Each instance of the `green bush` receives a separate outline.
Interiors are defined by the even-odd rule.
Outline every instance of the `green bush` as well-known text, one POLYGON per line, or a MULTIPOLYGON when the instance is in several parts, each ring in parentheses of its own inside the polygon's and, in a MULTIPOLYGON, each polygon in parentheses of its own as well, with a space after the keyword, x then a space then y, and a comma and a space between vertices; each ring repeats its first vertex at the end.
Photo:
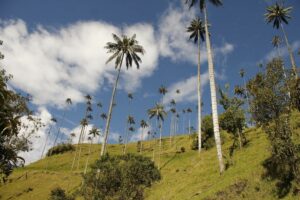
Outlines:
POLYGON ((58 187, 56 188, 55 188, 51 191, 49 200, 75 200, 75 198, 70 196, 66 195, 64 190, 62 188, 58 187))
POLYGON ((85 199, 101 199, 105 200, 112 199, 120 200, 131 199, 139 200, 143 199, 143 187, 150 187, 154 181, 160 180, 161 176, 159 171, 152 161, 149 158, 138 155, 128 154, 124 155, 110 156, 107 154, 100 159, 95 162, 92 166, 92 170, 87 174, 83 176, 84 180, 82 188, 82 194, 85 199))
POLYGON ((46 155, 49 157, 50 156, 56 155, 57 154, 61 154, 68 151, 74 151, 75 149, 75 147, 71 144, 65 144, 63 143, 49 149, 46 155))

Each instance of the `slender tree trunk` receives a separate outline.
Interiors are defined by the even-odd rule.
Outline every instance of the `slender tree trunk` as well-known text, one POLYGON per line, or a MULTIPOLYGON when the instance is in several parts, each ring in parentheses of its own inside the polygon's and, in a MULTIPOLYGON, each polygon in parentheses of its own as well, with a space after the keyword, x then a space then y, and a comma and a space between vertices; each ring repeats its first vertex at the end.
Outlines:
POLYGON ((48 133, 46 137, 45 143, 41 154, 41 160, 43 157, 44 153, 47 143, 49 137, 51 133, 52 125, 51 125, 48 131, 48 133))
POLYGON ((144 133, 144 128, 142 128, 142 131, 140 145, 140 153, 142 153, 143 149, 143 145, 142 141, 143 143, 144 133))
POLYGON ((172 146, 172 138, 173 126, 173 122, 174 120, 173 119, 174 117, 172 113, 171 117, 170 130, 170 139, 169 137, 170 143, 170 149, 172 146))
POLYGON ((220 173, 223 173, 224 169, 224 166, 222 152, 220 135, 219 126, 218 114, 217 107, 216 90, 214 72, 213 58, 211 46, 209 33, 207 15, 206 4, 204 8, 205 26, 206 42, 208 58, 208 62, 209 76, 210 84, 212 109, 212 113, 214 130, 214 134, 216 145, 217 150, 217 154, 219 162, 220 173))
MULTIPOLYGON (((64 110, 63 116, 61 120, 61 123, 59 127, 58 125, 57 132, 57 133, 52 147, 54 147, 57 143, 58 137, 59 139, 60 131, 60 127, 62 124, 62 123, 64 120, 66 112, 64 110)), ((52 148, 51 151, 49 152, 49 156, 53 155, 52 154, 52 148)))
POLYGON ((91 152, 91 148, 93 141, 93 140, 92 138, 89 146, 89 151, 88 156, 86 162, 84 173, 85 175, 87 171, 87 167, 88 165, 89 159, 91 152))
POLYGON ((241 149, 243 145, 242 144, 242 140, 240 130, 238 130, 238 134, 239 146, 240 150, 241 149))
POLYGON ((159 120, 159 130, 160 134, 159 147, 159 155, 158 168, 160 167, 161 159, 161 155, 162 141, 162 122, 163 121, 159 120))
POLYGON ((201 118, 201 72, 200 67, 201 49, 200 43, 201 41, 200 32, 198 29, 198 69, 197 84, 198 104, 198 152, 200 153, 202 148, 202 144, 201 123, 202 123, 201 118))
POLYGON ((78 144, 77 144, 75 153, 72 164, 71 168, 71 172, 73 169, 75 164, 78 151, 80 142, 81 140, 82 134, 84 127, 83 125, 81 128, 81 129, 78 141, 78 144))
POLYGON ((115 97, 117 87, 119 79, 121 68, 124 55, 122 55, 121 61, 119 66, 117 74, 117 78, 116 78, 114 87, 112 93, 112 95, 109 108, 107 122, 106 120, 106 125, 104 137, 104 141, 101 150, 100 157, 104 155, 106 150, 106 146, 108 138, 109 131, 111 118, 112 117, 112 113, 113 105, 115 97))
POLYGON ((293 72, 295 75, 296 80, 298 77, 297 68, 296 66, 294 57, 293 52, 288 40, 287 35, 281 22, 280 25, 282 32, 283 32, 286 44, 289 54, 292 67, 293 71, 293 72))
MULTIPOLYGON (((80 144, 78 155, 77 164, 77 171, 79 168, 80 160, 82 148, 82 144, 81 146, 80 144)), ((86 129, 87 128, 85 125, 84 127, 81 140, 81 144, 83 143, 86 129)))
POLYGON ((128 139, 128 131, 129 133, 128 128, 128 123, 127 121, 126 130, 125 135, 126 133, 125 137, 125 141, 123 154, 126 154, 128 139))

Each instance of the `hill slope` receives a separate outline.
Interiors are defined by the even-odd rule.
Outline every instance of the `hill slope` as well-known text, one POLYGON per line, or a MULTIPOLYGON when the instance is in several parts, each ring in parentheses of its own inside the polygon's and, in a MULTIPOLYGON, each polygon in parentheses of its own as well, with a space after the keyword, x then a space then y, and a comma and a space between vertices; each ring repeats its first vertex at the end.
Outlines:
MULTIPOLYGON (((246 133, 249 143, 246 147, 240 150, 236 150, 232 158, 227 155, 232 141, 226 133, 222 133, 227 136, 223 148, 223 152, 227 162, 230 166, 223 175, 220 176, 215 148, 200 153, 190 150, 191 139, 186 135, 177 136, 175 140, 176 144, 170 147, 169 139, 165 138, 163 141, 163 152, 160 167, 161 165, 162 180, 151 187, 146 189, 145 194, 146 199, 155 200, 161 199, 162 200, 204 199, 208 200, 219 199, 277 199, 273 196, 274 182, 261 179, 264 170, 261 164, 269 155, 269 146, 265 134, 259 129, 254 128, 246 130, 246 133), (181 147, 185 147, 185 152, 178 153, 181 147)), ((27 200, 38 199, 47 199, 52 188, 59 186, 63 188, 69 193, 75 192, 81 186, 81 174, 84 168, 88 150, 88 145, 82 145, 83 153, 77 169, 76 163, 76 170, 72 172, 70 170, 74 152, 70 152, 44 159, 34 163, 24 168, 17 169, 10 177, 9 183, 0 187, 0 199, 22 199, 27 200)), ((294 140, 299 143, 300 139, 300 114, 295 112, 292 121, 292 125, 295 130, 294 140)), ((94 162, 99 156, 100 145, 93 145, 90 159, 90 163, 94 162)), ((121 154, 122 145, 108 145, 108 152, 111 154, 121 154)), ((149 148, 153 145, 154 141, 148 141, 144 143, 145 151, 142 155, 152 157, 152 152, 149 148)), ((133 153, 137 151, 136 143, 130 143, 128 151, 133 153)), ((283 199, 298 199, 290 194, 283 199)))

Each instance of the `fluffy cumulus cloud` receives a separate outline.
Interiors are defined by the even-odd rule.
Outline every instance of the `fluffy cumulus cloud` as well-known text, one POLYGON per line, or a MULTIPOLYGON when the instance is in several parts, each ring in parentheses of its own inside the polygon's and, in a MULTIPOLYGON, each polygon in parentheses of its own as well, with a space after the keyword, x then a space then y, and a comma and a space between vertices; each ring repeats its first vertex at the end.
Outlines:
MULTIPOLYGON (((192 44, 193 41, 189 41, 189 35, 186 31, 187 25, 191 22, 195 15, 195 10, 191 9, 190 11, 186 6, 182 5, 181 7, 176 7, 171 6, 166 10, 164 14, 161 18, 159 24, 159 33, 158 37, 159 43, 159 48, 161 56, 169 58, 175 62, 178 61, 186 61, 197 65, 197 46, 192 44)), ((213 51, 215 57, 221 55, 225 56, 230 53, 234 50, 234 46, 229 43, 225 42, 220 46, 214 47, 213 51)), ((205 63, 207 60, 207 55, 205 45, 203 42, 201 50, 201 63, 205 63)))
MULTIPOLYGON (((192 76, 188 78, 177 82, 168 87, 168 92, 164 98, 164 103, 167 104, 173 99, 178 103, 183 102, 193 102, 197 100, 197 76, 192 76), (180 89, 180 93, 175 92, 180 89)), ((209 80, 208 72, 207 72, 201 75, 201 91, 203 94, 204 88, 207 84, 209 80)))
MULTIPOLYGON (((54 135, 48 135, 50 128, 54 133, 54 125, 52 121, 51 120, 52 116, 51 115, 47 109, 43 107, 40 107, 34 117, 35 119, 39 118, 44 126, 40 127, 38 131, 31 135, 28 135, 28 130, 22 129, 21 129, 20 133, 30 140, 31 143, 30 148, 31 150, 27 152, 21 152, 18 154, 26 160, 25 164, 28 164, 35 161, 39 159, 43 156, 42 153, 45 155, 49 148, 53 145, 54 139, 54 135)), ((21 119, 21 122, 26 125, 29 126, 29 130, 33 127, 33 123, 29 121, 28 121, 26 117, 25 117, 21 119)))
POLYGON ((140 128, 137 129, 136 133, 134 133, 131 137, 129 141, 132 142, 140 141, 142 138, 142 140, 146 140, 148 137, 148 132, 153 130, 152 129, 151 125, 150 124, 148 127, 144 128, 144 129, 140 127, 140 128))
POLYGON ((109 83, 113 83, 115 70, 113 66, 113 62, 109 65, 104 64, 108 57, 104 47, 107 41, 112 41, 111 33, 121 34, 126 33, 131 35, 136 32, 137 38, 141 45, 147 47, 147 52, 143 57, 142 70, 124 70, 123 81, 122 87, 129 91, 137 89, 141 84, 141 79, 152 74, 157 65, 158 56, 153 27, 148 24, 138 24, 129 26, 122 30, 110 24, 99 21, 90 21, 80 22, 55 30, 49 30, 42 26, 39 26, 31 31, 29 31, 26 22, 19 20, 10 20, 0 24, 0 38, 4 41, 3 52, 6 58, 3 62, 8 72, 14 75, 12 82, 13 87, 23 90, 33 96, 33 103, 40 105, 63 106, 66 98, 71 97, 74 103, 83 101, 83 96, 87 93, 94 93, 104 85, 106 79, 109 83))

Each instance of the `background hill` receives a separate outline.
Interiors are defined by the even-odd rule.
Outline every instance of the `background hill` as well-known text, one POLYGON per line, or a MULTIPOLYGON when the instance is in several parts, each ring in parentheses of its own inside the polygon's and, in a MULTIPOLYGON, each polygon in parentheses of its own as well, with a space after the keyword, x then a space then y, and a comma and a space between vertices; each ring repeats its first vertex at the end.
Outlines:
MULTIPOLYGON (((219 172, 216 154, 216 149, 203 150, 200 155, 195 151, 191 150, 190 146, 192 139, 187 135, 180 135, 175 138, 175 145, 171 147, 168 137, 163 139, 163 152, 161 160, 161 168, 162 180, 154 184, 151 188, 147 188, 145 192, 146 199, 156 200, 160 199, 163 200, 204 199, 208 200, 219 199, 277 199, 273 191, 275 183, 271 180, 263 179, 262 177, 264 170, 261 164, 269 156, 269 144, 267 140, 266 135, 261 129, 255 128, 250 128, 245 131, 249 142, 243 149, 238 149, 234 152, 233 157, 229 157, 229 149, 232 143, 232 139, 227 133, 223 132, 225 142, 223 146, 223 150, 226 162, 229 167, 222 176, 219 172), (184 146, 185 152, 181 151, 184 146)), ((72 172, 70 171, 73 158, 75 152, 69 152, 43 159, 23 168, 18 169, 10 176, 7 184, 0 187, 0 199, 22 199, 26 200, 41 199, 47 199, 52 189, 59 186, 66 190, 69 193, 76 193, 81 185, 81 178, 82 174, 88 154, 88 145, 82 145, 83 151, 78 167, 72 172)), ((300 144, 300 113, 293 113, 292 121, 291 125, 294 130, 293 138, 297 144, 300 144)), ((100 149, 100 145, 93 145, 90 160, 91 164, 99 157, 100 149)), ((120 154, 122 151, 122 146, 117 144, 107 146, 109 154, 120 154)), ((149 148, 156 142, 152 140, 144 143, 145 150, 142 155, 152 157, 152 152, 149 148)), ((131 143, 128 147, 128 152, 137 153, 137 143, 131 143)), ((290 194, 283 199, 298 199, 290 194)), ((157 154, 154 161, 158 160, 157 154)))

